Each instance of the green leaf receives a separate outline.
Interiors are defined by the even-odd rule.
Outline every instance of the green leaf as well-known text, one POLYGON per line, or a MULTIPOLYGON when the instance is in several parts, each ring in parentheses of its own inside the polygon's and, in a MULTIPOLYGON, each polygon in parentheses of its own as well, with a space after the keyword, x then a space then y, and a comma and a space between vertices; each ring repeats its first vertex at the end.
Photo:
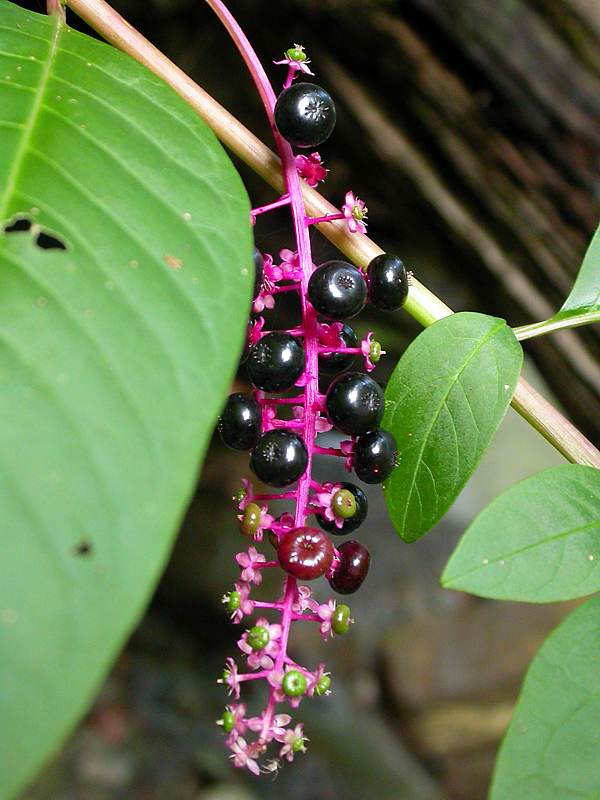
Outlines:
POLYGON ((598 756, 600 745, 600 639, 600 597, 595 597, 573 612, 547 639, 529 668, 513 718, 500 750, 489 800, 596 800, 600 795, 600 760, 598 756))
POLYGON ((0 0, 0 577, 0 799, 16 795, 85 710, 111 662, 141 614, 167 558, 240 351, 249 301, 252 266, 248 202, 240 179, 210 130, 170 89, 128 57, 45 16, 33 14, 0 0), (2 221, 24 216, 35 224, 29 232, 2 233, 2 221), (50 232, 68 248, 41 250, 37 243, 39 230, 50 232))
POLYGON ((514 391, 522 365, 522 351, 514 335, 503 320, 476 313, 464 312, 443 318, 421 333, 406 350, 394 371, 386 390, 386 412, 382 426, 394 433, 399 451, 399 463, 384 486, 386 503, 394 525, 404 541, 413 542, 428 531, 445 513, 466 483, 491 440, 505 413, 514 391))
POLYGON ((591 241, 582 263, 574 285, 566 301, 553 319, 560 319, 575 315, 583 314, 587 312, 600 310, 600 226, 591 241))
POLYGON ((458 589, 485 597, 534 602, 552 602, 582 597, 600 590, 600 471, 588 466, 567 464, 543 471, 512 486, 483 510, 466 531, 443 573, 442 584, 447 588, 458 589))

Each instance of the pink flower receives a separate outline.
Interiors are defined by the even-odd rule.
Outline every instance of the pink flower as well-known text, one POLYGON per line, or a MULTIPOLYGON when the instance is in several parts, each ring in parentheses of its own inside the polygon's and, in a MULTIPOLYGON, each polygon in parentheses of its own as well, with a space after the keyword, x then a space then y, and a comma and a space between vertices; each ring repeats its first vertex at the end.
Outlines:
POLYGON ((360 232, 365 235, 367 228, 363 220, 367 220, 368 209, 363 201, 354 196, 353 191, 348 191, 345 196, 345 201, 342 209, 348 229, 352 233, 360 232))
POLYGON ((326 604, 322 604, 318 606, 317 614, 321 619, 320 631, 325 641, 332 635, 332 624, 331 620, 336 608, 336 600, 330 599, 326 604))
MULTIPOLYGON (((245 767, 255 775, 260 775, 260 769, 256 759, 260 753, 256 743, 248 745, 242 737, 239 737, 229 745, 232 752, 231 757, 235 766, 241 768, 245 767)), ((261 744, 260 749, 264 747, 261 744)))
POLYGON ((318 183, 325 180, 329 170, 323 167, 321 161, 321 157, 318 152, 314 152, 309 155, 297 155, 295 158, 295 164, 299 175, 313 188, 317 187, 318 183))
POLYGON ((376 366, 380 358, 380 356, 385 354, 378 341, 372 339, 373 335, 373 331, 369 331, 361 343, 361 351, 365 358, 365 364, 367 372, 371 372, 376 366))
POLYGON ((251 346, 257 343, 261 338, 262 330, 264 326, 265 322, 264 317, 260 316, 255 320, 252 321, 249 327, 248 332, 248 341, 251 346))
POLYGON ((331 323, 318 323, 318 338, 319 344, 335 349, 346 346, 342 338, 341 335, 343 328, 343 323, 339 322, 335 322, 331 323))
POLYGON ((254 500, 254 495, 252 483, 247 478, 241 478, 242 488, 233 499, 238 501, 238 509, 242 511, 245 510, 246 506, 254 500))
MULTIPOLYGON (((274 690, 273 695, 276 702, 281 703, 281 702, 288 701, 293 708, 298 707, 304 695, 294 696, 290 696, 286 695, 281 687, 285 672, 272 670, 267 676, 267 680, 274 690)), ((306 674, 304 669, 302 672, 306 674)))
MULTIPOLYGON (((233 727, 228 736, 226 742, 229 747, 240 735, 243 735, 247 727, 246 720, 244 719, 246 711, 246 705, 242 703, 238 704, 231 704, 226 707, 226 711, 231 713, 233 717, 233 727)), ((217 725, 222 725, 224 724, 222 719, 217 721, 217 725)))
POLYGON ((249 631, 246 631, 238 641, 238 647, 246 654, 248 666, 253 669, 272 669, 273 665, 273 659, 278 655, 280 647, 281 627, 279 624, 270 624, 266 618, 261 618, 256 621, 256 627, 264 628, 268 632, 269 640, 266 646, 260 650, 256 650, 250 646, 247 640, 249 631))
MULTIPOLYGON (((285 734, 285 728, 292 719, 288 714, 278 714, 273 716, 267 732, 266 737, 269 741, 273 739, 281 742, 285 734)), ((251 718, 247 722, 248 727, 255 732, 261 732, 263 728, 265 717, 267 713, 266 709, 260 716, 251 718)))
POLYGON ((238 670, 237 665, 233 659, 230 657, 226 659, 226 664, 222 679, 218 679, 218 683, 227 685, 229 694, 234 696, 236 700, 239 700, 240 694, 240 685, 238 679, 238 670))
MULTIPOLYGON (((265 505, 260 505, 260 517, 258 526, 252 535, 253 539, 258 542, 262 541, 264 532, 265 530, 269 530, 274 521, 274 517, 268 513, 268 507, 265 505)), ((244 518, 243 514, 238 515, 238 519, 242 522, 244 518)), ((256 584, 260 583, 260 579, 256 584)))
POLYGON ((278 253, 281 259, 280 268, 283 274, 284 279, 298 281, 302 279, 302 269, 300 265, 298 252, 285 248, 278 253))
POLYGON ((240 598, 240 603, 238 609, 231 614, 231 619, 235 624, 239 624, 245 616, 252 614, 254 610, 254 603, 249 599, 250 591, 250 584, 241 582, 239 583, 235 583, 235 589, 238 593, 240 598))
MULTIPOLYGON (((315 419, 315 434, 327 432, 331 430, 333 426, 325 416, 319 413, 315 419)), ((304 406, 294 406, 292 410, 294 418, 298 420, 304 420, 304 406)))
POLYGON ((321 486, 321 491, 316 492, 311 503, 311 508, 319 513, 329 521, 335 523, 336 527, 341 529, 345 521, 334 514, 332 507, 333 496, 342 488, 340 484, 326 483, 321 486))
POLYGON ((307 585, 298 585, 296 592, 296 599, 291 609, 296 613, 301 614, 307 609, 314 610, 313 606, 316 602, 311 600, 312 591, 307 585))
POLYGON ((254 546, 250 546, 247 553, 243 552, 236 554, 236 560, 238 564, 242 569, 240 577, 242 582, 253 583, 258 586, 262 581, 262 575, 260 571, 260 565, 266 562, 266 558, 263 554, 258 552, 254 546))
POLYGON ((306 753, 306 748, 304 744, 306 740, 303 734, 303 724, 299 722, 293 730, 286 731, 283 741, 283 746, 279 752, 279 758, 286 758, 289 762, 293 761, 295 754, 299 752, 306 753))
POLYGON ((263 278, 261 288, 258 296, 253 303, 252 310, 256 313, 260 313, 265 309, 273 309, 275 305, 275 301, 272 292, 277 282, 281 280, 282 274, 280 268, 274 265, 272 256, 269 254, 263 254, 263 278))
POLYGON ((354 440, 344 440, 340 442, 340 449, 343 454, 347 456, 344 466, 347 471, 351 472, 353 468, 354 456, 354 440))
MULTIPOLYGON (((331 674, 325 672, 325 663, 320 663, 317 668, 314 672, 310 674, 308 681, 308 685, 307 694, 312 697, 317 689, 318 685, 322 678, 331 674)), ((324 693, 326 696, 332 692, 328 689, 324 693)))
POLYGON ((305 54, 303 45, 295 44, 292 48, 289 48, 285 51, 283 60, 276 61, 272 62, 277 65, 286 65, 291 69, 302 72, 309 75, 315 75, 308 67, 310 61, 305 54))

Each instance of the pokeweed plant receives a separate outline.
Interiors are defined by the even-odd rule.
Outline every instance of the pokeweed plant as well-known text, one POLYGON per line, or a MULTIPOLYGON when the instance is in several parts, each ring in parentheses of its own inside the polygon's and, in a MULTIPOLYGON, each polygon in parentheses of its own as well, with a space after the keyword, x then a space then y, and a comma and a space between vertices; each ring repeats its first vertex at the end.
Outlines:
MULTIPOLYGON (((511 404, 573 463, 542 472, 509 489, 480 514, 465 534, 442 577, 444 585, 483 596, 540 603, 582 597, 600 589, 600 452, 519 377, 523 353, 517 340, 597 320, 600 313, 599 233, 594 238, 570 297, 552 319, 511 331, 503 320, 476 313, 454 313, 407 272, 398 256, 383 253, 366 237, 366 206, 350 190, 340 211, 314 191, 327 173, 316 148, 333 131, 335 103, 322 87, 297 77, 313 74, 302 45, 291 46, 277 62, 288 70, 278 97, 244 34, 220 0, 207 0, 234 38, 257 84, 277 145, 279 160, 101 0, 70 0, 71 7, 110 41, 162 76, 186 103, 129 58, 66 27, 62 5, 50 0, 46 18, 0 0, 0 257, 2 287, 0 309, 3 446, 0 462, 3 527, 0 592, 2 741, 0 797, 13 797, 79 718, 115 653, 135 623, 161 569, 246 334, 245 359, 253 393, 229 395, 218 426, 227 446, 250 451, 254 475, 283 493, 256 491, 247 478, 237 500, 241 532, 253 543, 236 556, 241 575, 223 600, 235 623, 254 616, 237 643, 248 668, 243 673, 231 658, 221 679, 235 698, 220 718, 236 766, 271 771, 307 748, 305 731, 280 703, 296 708, 304 697, 328 695, 332 681, 324 665, 304 667, 287 652, 291 625, 306 620, 324 635, 345 634, 353 621, 347 604, 315 596, 305 582, 324 575, 335 593, 345 595, 357 590, 368 572, 369 551, 355 539, 334 546, 330 537, 355 532, 368 513, 365 495, 355 483, 320 484, 312 478, 313 456, 340 456, 362 482, 382 482, 392 522, 405 542, 416 541, 440 519, 468 480, 511 404), (359 343, 348 322, 368 301, 381 310, 403 307, 428 328, 405 350, 384 393, 370 375, 353 370, 358 357, 370 373, 384 351, 371 332, 359 343), (277 201, 251 211, 238 178, 209 131, 188 106, 200 113, 224 142, 280 191, 277 201), (251 221, 282 205, 290 209, 295 243, 274 258, 251 249, 251 221), (287 331, 267 330, 265 322, 279 295, 292 292, 300 298, 301 322, 287 331), (312 263, 309 228, 315 225, 349 257, 316 266, 312 263), (283 596, 267 601, 254 595, 264 569, 284 570, 283 596), (246 682, 263 680, 267 689, 265 709, 250 715, 239 694, 246 682), (334 427, 348 437, 336 447, 321 447, 316 436, 334 427), (270 560, 256 548, 266 534, 274 551, 270 560), (275 513, 278 501, 293 502, 293 512, 275 513)), ((594 797, 600 789, 600 768, 595 749, 599 687, 600 615, 595 597, 567 618, 541 649, 532 665, 499 758, 491 792, 492 799, 594 797)))

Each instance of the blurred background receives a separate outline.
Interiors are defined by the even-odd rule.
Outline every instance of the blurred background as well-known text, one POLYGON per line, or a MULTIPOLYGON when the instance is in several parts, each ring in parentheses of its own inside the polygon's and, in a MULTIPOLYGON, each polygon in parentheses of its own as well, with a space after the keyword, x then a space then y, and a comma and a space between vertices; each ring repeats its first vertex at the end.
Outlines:
MULTIPOLYGON (((220 598, 236 578, 233 557, 241 544, 231 497, 248 468, 246 455, 230 452, 214 439, 168 568, 145 617, 109 676, 92 710, 57 758, 24 797, 30 800, 252 800, 284 797, 294 800, 481 800, 487 793, 495 753, 510 716, 526 666, 549 631, 570 611, 570 605, 533 606, 485 601, 440 589, 438 579, 448 556, 471 518, 504 488, 561 458, 511 410, 484 461, 451 511, 432 533, 414 545, 402 544, 388 523, 380 489, 369 490, 370 514, 359 535, 373 555, 370 576, 350 604, 357 623, 349 635, 324 646, 314 630, 298 631, 294 642, 302 661, 309 665, 325 659, 333 674, 333 694, 300 708, 310 742, 308 754, 277 777, 258 781, 230 769, 215 723, 226 700, 215 680, 238 637, 221 609, 220 598)), ((481 310, 519 325, 548 317, 566 297, 597 221, 600 202, 600 4, 592 0, 234 0, 230 4, 277 84, 286 74, 270 63, 295 42, 305 45, 317 78, 334 96, 338 112, 337 130, 320 151, 331 172, 322 190, 337 205, 349 187, 369 205, 369 235, 385 249, 400 254, 419 278, 456 310, 481 310)), ((267 143, 269 135, 257 97, 239 56, 202 0, 115 0, 114 7, 267 143)), ((559 334, 526 344, 526 376, 562 407, 595 443, 599 443, 599 328, 559 334)), ((383 382, 419 327, 403 312, 386 315, 365 312, 357 329, 374 329, 388 352, 373 375, 383 382)), ((255 231, 258 247, 274 255, 292 242, 285 210, 260 219, 255 231)), ((272 191, 238 163, 254 206, 275 200, 272 191)), ((342 468, 323 459, 318 466, 320 479, 343 479, 342 468)), ((335 255, 330 245, 314 232, 315 262, 335 255)), ((293 310, 282 305, 268 322, 283 327, 293 310)), ((21 3, 41 12, 41 0, 21 3)), ((241 369, 235 389, 248 385, 241 369)), ((90 32, 71 15, 70 24, 90 32)), ((265 596, 279 588, 265 585, 265 596)), ((325 598, 328 586, 315 588, 325 598)))

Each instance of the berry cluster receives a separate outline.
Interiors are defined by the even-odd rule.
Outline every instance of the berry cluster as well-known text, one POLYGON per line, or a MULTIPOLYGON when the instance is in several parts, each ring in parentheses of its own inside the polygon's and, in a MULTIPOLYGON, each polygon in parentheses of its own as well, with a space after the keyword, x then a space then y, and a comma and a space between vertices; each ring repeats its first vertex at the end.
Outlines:
POLYGON ((278 615, 277 624, 261 616, 242 635, 237 643, 249 670, 240 674, 235 660, 229 658, 221 680, 234 698, 220 719, 235 764, 257 774, 270 742, 279 742, 278 757, 261 765, 270 771, 306 748, 302 723, 291 726, 290 714, 275 712, 282 701, 296 708, 304 697, 328 694, 331 680, 322 663, 314 671, 297 664, 287 653, 292 621, 316 621, 324 638, 347 632, 352 621, 349 607, 332 599, 321 605, 313 597, 311 588, 303 583, 324 576, 335 593, 346 595, 357 591, 368 573, 370 557, 367 547, 352 538, 335 547, 330 536, 342 537, 357 530, 367 516, 367 497, 355 483, 319 483, 311 478, 313 456, 332 455, 345 459, 345 466, 363 482, 373 484, 386 480, 396 463, 396 444, 391 434, 380 428, 384 410, 383 390, 370 375, 352 369, 358 356, 364 358, 367 373, 374 369, 383 352, 370 331, 361 343, 349 323, 369 302, 379 309, 390 310, 401 307, 408 293, 408 276, 400 259, 387 253, 374 258, 364 270, 338 259, 314 266, 307 231, 313 223, 343 219, 354 234, 366 231, 366 206, 348 191, 342 212, 321 218, 306 217, 299 179, 313 186, 327 176, 318 153, 294 155, 291 147, 314 148, 330 136, 337 116, 330 94, 313 83, 292 83, 298 72, 311 74, 303 47, 294 45, 280 62, 288 65, 288 77, 274 106, 273 117, 285 173, 287 193, 274 203, 252 210, 252 222, 263 212, 289 204, 296 232, 297 251, 281 250, 278 263, 255 248, 254 259, 256 275, 244 362, 254 392, 229 396, 218 426, 223 442, 232 449, 250 451, 250 468, 261 482, 284 492, 257 493, 246 478, 237 499, 241 532, 254 543, 236 556, 241 578, 223 600, 235 624, 256 612, 278 615), (276 295, 284 292, 297 294, 302 312, 302 324, 290 330, 266 330, 262 312, 274 308, 276 295), (286 573, 282 596, 272 603, 251 598, 252 589, 262 583, 262 570, 278 566, 286 573), (246 704, 239 702, 241 683, 265 679, 269 688, 269 700, 262 714, 248 717, 246 704), (318 435, 334 428, 349 437, 337 447, 320 447, 318 435), (266 535, 275 552, 270 560, 253 545, 266 535), (294 513, 270 513, 278 501, 294 501, 294 513))

